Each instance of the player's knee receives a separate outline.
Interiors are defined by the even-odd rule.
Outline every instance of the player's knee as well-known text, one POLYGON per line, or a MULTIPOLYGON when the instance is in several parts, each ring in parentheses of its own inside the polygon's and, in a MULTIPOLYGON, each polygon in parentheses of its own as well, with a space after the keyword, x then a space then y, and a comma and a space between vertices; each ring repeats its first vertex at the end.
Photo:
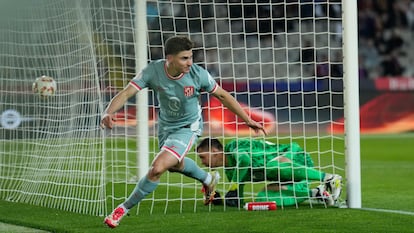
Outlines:
POLYGON ((181 173, 184 169, 184 164, 182 160, 181 162, 180 162, 176 165, 167 169, 169 170, 167 171, 172 172, 179 172, 181 173))
POLYGON ((151 166, 149 171, 148 174, 148 179, 151 180, 159 180, 159 179, 161 176, 166 170, 166 169, 160 166, 152 165, 154 166, 151 166))
POLYGON ((171 172, 179 172, 183 171, 178 169, 174 167, 173 168, 169 168, 168 171, 171 172))

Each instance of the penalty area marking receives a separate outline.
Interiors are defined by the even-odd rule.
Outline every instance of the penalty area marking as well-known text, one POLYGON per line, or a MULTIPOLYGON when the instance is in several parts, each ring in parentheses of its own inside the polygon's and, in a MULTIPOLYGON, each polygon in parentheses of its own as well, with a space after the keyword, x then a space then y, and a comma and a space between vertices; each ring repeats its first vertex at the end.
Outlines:
POLYGON ((361 210, 365 210, 370 211, 380 212, 393 213, 407 215, 413 215, 414 217, 414 212, 398 210, 392 210, 384 209, 368 208, 361 208, 361 210))

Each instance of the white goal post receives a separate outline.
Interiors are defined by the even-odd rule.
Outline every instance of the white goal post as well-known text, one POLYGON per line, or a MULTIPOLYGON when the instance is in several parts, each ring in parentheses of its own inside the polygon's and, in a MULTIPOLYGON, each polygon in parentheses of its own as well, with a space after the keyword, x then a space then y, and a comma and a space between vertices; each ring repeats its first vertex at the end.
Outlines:
MULTIPOLYGON (((286 0, 216 0, 212 1, 196 0, 129 0, 125 1, 109 0, 20 0, 4 0, 0 12, 0 180, 0 199, 37 205, 93 215, 105 215, 129 196, 138 179, 146 174, 149 164, 158 152, 157 133, 157 101, 152 91, 142 91, 116 114, 116 126, 111 131, 99 128, 101 113, 110 101, 148 62, 163 58, 163 46, 166 39, 175 35, 186 35, 195 42, 194 62, 206 68, 223 88, 229 91, 242 105, 253 119, 264 124, 269 133, 266 139, 278 144, 297 143, 313 158, 315 168, 344 176, 345 191, 341 198, 342 203, 351 208, 361 208, 358 74, 356 0, 308 1, 286 0), (57 84, 57 91, 52 97, 42 98, 31 91, 33 80, 42 75, 53 77, 57 84), (345 133, 338 133, 337 128, 345 128, 345 133)), ((207 211, 227 206, 203 206, 200 183, 176 173, 165 173, 156 191, 143 200, 136 209, 136 213, 167 213, 207 211)), ((256 135, 208 94, 203 94, 200 99, 205 120, 203 137, 214 137, 224 142, 245 137, 264 137, 256 135)), ((256 194, 267 182, 245 184, 245 201, 254 200, 256 194)), ((229 185, 222 169, 218 169, 222 177, 217 189, 223 197, 229 185)), ((320 203, 309 197, 305 202, 296 204, 297 208, 320 203)), ((187 155, 202 166, 193 150, 187 155)), ((310 183, 310 188, 318 185, 316 181, 310 183)))
POLYGON ((355 0, 349 1, 343 0, 343 27, 344 45, 343 49, 344 53, 344 86, 345 122, 346 163, 347 187, 347 205, 351 208, 361 208, 361 180, 360 157, 360 138, 359 103, 359 89, 358 48, 358 33, 357 10, 357 1, 355 0))

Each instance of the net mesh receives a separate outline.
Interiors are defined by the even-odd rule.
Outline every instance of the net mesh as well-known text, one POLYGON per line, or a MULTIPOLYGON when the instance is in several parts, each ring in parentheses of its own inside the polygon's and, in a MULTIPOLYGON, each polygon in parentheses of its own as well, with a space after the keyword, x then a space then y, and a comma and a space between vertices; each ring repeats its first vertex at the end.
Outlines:
MULTIPOLYGON (((116 115, 116 127, 110 131, 104 131, 99 128, 100 114, 108 103, 135 75, 135 23, 134 1, 111 1, 97 0, 81 1, 41 0, 37 1, 4 1, 0 16, 0 81, 1 85, 0 172, 0 198, 95 215, 103 215, 127 198, 137 182, 137 136, 135 99, 131 99, 116 115), (57 94, 48 98, 41 98, 31 92, 32 81, 42 75, 53 77, 57 83, 57 94)), ((150 61, 163 58, 163 42, 172 35, 188 35, 195 43, 194 62, 206 68, 222 87, 233 94, 255 121, 263 122, 269 133, 266 139, 278 144, 297 143, 312 156, 316 168, 331 173, 344 173, 343 136, 331 134, 329 126, 342 123, 335 121, 343 115, 341 1, 214 1, 147 1, 147 32, 148 40, 146 50, 150 61)), ((162 178, 159 187, 138 206, 137 212, 161 213, 211 210, 202 204, 201 183, 176 173, 165 173, 162 178)), ((205 121, 205 137, 216 137, 224 142, 245 137, 257 137, 243 122, 224 108, 211 96, 204 94, 201 99, 205 121)), ((158 151, 156 136, 158 106, 153 93, 149 91, 149 116, 150 162, 158 151)), ((258 191, 269 183, 263 182, 245 184, 245 201, 253 200, 258 191)), ((227 191, 229 183, 224 177, 224 171, 219 169, 222 176, 218 189, 222 195, 227 191)), ((190 152, 188 156, 200 164, 195 152, 190 152)))

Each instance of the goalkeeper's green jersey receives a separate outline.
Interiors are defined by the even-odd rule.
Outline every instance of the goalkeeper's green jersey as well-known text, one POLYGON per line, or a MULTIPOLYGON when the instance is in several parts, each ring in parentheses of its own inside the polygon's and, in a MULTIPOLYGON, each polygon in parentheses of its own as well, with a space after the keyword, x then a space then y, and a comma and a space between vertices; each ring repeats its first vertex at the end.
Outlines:
POLYGON ((304 152, 302 148, 297 143, 283 144, 277 144, 263 140, 253 139, 235 139, 226 144, 224 148, 224 151, 227 161, 225 168, 225 174, 229 181, 236 183, 254 181, 254 182, 267 180, 272 181, 278 181, 278 177, 265 177, 265 168, 267 163, 278 156, 284 156, 296 163, 304 166, 313 167, 313 162, 309 154, 304 152))

